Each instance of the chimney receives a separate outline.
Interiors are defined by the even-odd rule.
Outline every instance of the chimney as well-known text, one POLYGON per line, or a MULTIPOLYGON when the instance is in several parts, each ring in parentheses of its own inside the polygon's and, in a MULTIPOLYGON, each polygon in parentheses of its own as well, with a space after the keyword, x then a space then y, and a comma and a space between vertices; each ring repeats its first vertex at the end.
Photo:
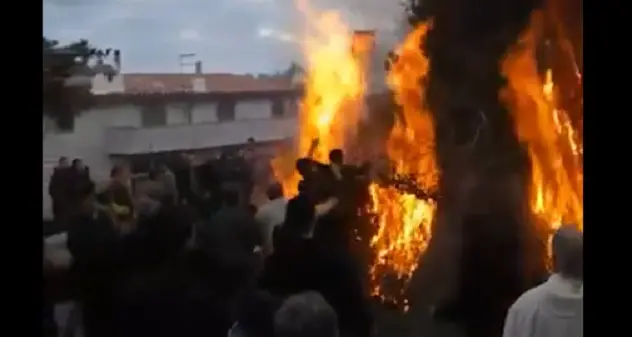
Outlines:
POLYGON ((119 49, 115 49, 117 50, 114 50, 114 58, 113 56, 115 68, 119 73, 121 70, 121 53, 119 49))
POLYGON ((196 61, 195 64, 195 72, 194 76, 192 80, 192 84, 193 92, 197 92, 200 93, 205 92, 207 91, 206 86, 206 80, 202 73, 202 62, 200 61, 196 61))

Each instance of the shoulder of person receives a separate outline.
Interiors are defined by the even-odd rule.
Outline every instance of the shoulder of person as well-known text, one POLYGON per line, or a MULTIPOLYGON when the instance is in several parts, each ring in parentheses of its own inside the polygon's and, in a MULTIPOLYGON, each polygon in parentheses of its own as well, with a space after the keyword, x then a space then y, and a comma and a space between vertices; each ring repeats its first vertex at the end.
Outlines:
POLYGON ((541 284, 524 292, 513 304, 509 309, 509 312, 516 313, 520 313, 520 314, 533 311, 537 308, 538 304, 542 299, 545 293, 544 284, 541 284))

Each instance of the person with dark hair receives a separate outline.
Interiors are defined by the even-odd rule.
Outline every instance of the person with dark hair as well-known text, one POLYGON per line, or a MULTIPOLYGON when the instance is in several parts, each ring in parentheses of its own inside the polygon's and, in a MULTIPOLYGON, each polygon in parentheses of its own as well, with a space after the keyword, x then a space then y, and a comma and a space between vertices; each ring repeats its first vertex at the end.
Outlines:
POLYGON ((273 244, 273 235, 274 229, 284 223, 287 204, 287 201, 284 197, 282 187, 278 182, 269 186, 266 192, 268 201, 260 207, 255 216, 255 218, 261 226, 261 230, 263 241, 263 253, 267 256, 271 255, 274 249, 273 244))
POLYGON ((246 300, 238 320, 233 326, 229 332, 228 337, 275 337, 274 330, 274 315, 281 305, 281 301, 269 293, 264 291, 257 291, 246 300))
POLYGON ((112 336, 110 329, 112 317, 114 292, 112 286, 120 267, 122 259, 119 242, 119 236, 113 224, 111 215, 105 210, 96 204, 94 183, 91 183, 78 190, 77 195, 81 200, 79 213, 70 222, 68 230, 67 246, 72 258, 72 262, 70 270, 71 279, 76 282, 77 297, 82 306, 82 312, 84 333, 86 337, 102 336, 112 336))
POLYGON ((68 212, 70 193, 71 195, 71 176, 71 171, 69 162, 67 157, 60 157, 58 164, 54 169, 54 171, 49 181, 49 186, 48 190, 50 198, 51 198, 53 215, 56 222, 61 222, 63 217, 68 212))
POLYGON ((329 152, 329 158, 330 164, 332 164, 340 166, 344 165, 344 153, 342 149, 334 149, 329 152))
POLYGON ((77 158, 72 161, 71 167, 74 173, 76 179, 75 183, 78 188, 82 188, 83 186, 88 184, 91 180, 89 168, 84 164, 83 160, 77 158))
POLYGON ((229 208, 234 208, 239 206, 240 197, 239 195, 239 191, 235 189, 227 188, 222 191, 222 195, 223 207, 228 209, 229 208))
MULTIPOLYGON (((42 301, 43 299, 43 315, 42 319, 43 335, 45 337, 58 337, 58 326, 55 320, 54 310, 55 302, 54 293, 51 289, 50 283, 51 275, 54 275, 55 271, 54 263, 44 256, 43 263, 43 276, 44 284, 42 301)), ((43 251, 46 251, 46 244, 43 238, 42 242, 43 244, 43 251)))
POLYGON ((505 322, 503 337, 572 337, 583 336, 583 234, 574 226, 562 226, 554 235, 552 240, 553 262, 553 275, 544 283, 524 293, 509 309, 505 322))
POLYGON ((292 296, 285 300, 280 309, 275 313, 274 320, 274 325, 275 337, 338 337, 339 335, 336 313, 323 297, 319 294, 315 292, 308 292, 292 296))
POLYGON ((185 205, 166 204, 155 215, 138 228, 141 246, 138 251, 136 266, 120 287, 121 304, 116 313, 116 332, 110 336, 131 337, 148 336, 224 336, 230 327, 231 322, 226 288, 218 285, 223 278, 222 270, 218 270, 215 262, 198 249, 187 245, 193 234, 194 217, 185 205))
POLYGON ((106 191, 107 205, 115 215, 116 225, 124 231, 129 231, 134 220, 135 212, 134 202, 131 189, 131 174, 128 167, 119 165, 112 166, 110 173, 110 181, 106 191))
POLYGON ((81 171, 85 169, 86 168, 84 163, 83 160, 79 159, 80 158, 76 158, 72 160, 72 165, 71 163, 72 168, 78 171, 81 171))
POLYGON ((260 251, 262 241, 259 229, 253 215, 250 214, 246 206, 239 204, 238 192, 234 190, 223 190, 224 207, 214 214, 208 223, 204 224, 197 233, 202 248, 212 259, 223 276, 220 281, 224 282, 221 286, 227 294, 233 294, 237 298, 254 286, 257 270, 261 260, 260 251))
POLYGON ((72 164, 70 169, 68 178, 69 182, 68 183, 70 191, 69 195, 70 203, 68 207, 72 210, 76 209, 81 202, 82 198, 81 191, 92 184, 92 181, 90 175, 89 170, 84 164, 82 160, 77 158, 72 161, 72 164))
POLYGON ((162 184, 164 194, 168 196, 173 199, 172 203, 177 203, 179 197, 178 190, 174 173, 170 170, 168 166, 164 164, 158 166, 157 172, 157 176, 155 180, 162 184))

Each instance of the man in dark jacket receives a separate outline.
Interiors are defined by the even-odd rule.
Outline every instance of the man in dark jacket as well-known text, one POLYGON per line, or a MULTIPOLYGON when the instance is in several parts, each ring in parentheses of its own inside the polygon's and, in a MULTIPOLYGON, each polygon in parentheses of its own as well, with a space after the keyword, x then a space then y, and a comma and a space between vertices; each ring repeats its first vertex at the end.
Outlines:
POLYGON ((71 269, 71 277, 76 283, 77 295, 82 305, 84 333, 87 337, 100 336, 106 337, 111 336, 110 331, 112 312, 114 308, 113 297, 114 299, 113 284, 117 273, 120 269, 120 264, 123 260, 118 233, 113 225, 111 216, 96 206, 94 190, 94 183, 77 192, 82 196, 80 213, 71 220, 69 225, 67 246, 73 258, 71 269))
POLYGON ((70 174, 71 174, 69 162, 67 157, 61 157, 59 160, 58 165, 54 170, 49 182, 49 190, 48 190, 52 203, 52 209, 55 221, 59 222, 62 218, 68 206, 70 189, 70 174))
POLYGON ((252 285, 261 259, 261 251, 262 237, 258 225, 253 216, 245 206, 239 206, 238 192, 230 190, 223 192, 224 207, 213 216, 200 233, 203 247, 212 257, 223 272, 226 281, 225 288, 228 292, 237 292, 252 285))

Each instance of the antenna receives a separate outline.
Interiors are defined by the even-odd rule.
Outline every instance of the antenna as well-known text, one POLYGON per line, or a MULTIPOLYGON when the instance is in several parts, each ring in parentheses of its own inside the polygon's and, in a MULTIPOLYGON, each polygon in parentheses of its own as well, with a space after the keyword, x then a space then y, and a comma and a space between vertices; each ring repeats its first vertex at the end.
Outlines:
POLYGON ((185 67, 190 67, 195 66, 195 62, 188 61, 192 58, 196 56, 196 54, 194 53, 182 53, 178 55, 178 61, 180 68, 181 73, 185 73, 185 67))

